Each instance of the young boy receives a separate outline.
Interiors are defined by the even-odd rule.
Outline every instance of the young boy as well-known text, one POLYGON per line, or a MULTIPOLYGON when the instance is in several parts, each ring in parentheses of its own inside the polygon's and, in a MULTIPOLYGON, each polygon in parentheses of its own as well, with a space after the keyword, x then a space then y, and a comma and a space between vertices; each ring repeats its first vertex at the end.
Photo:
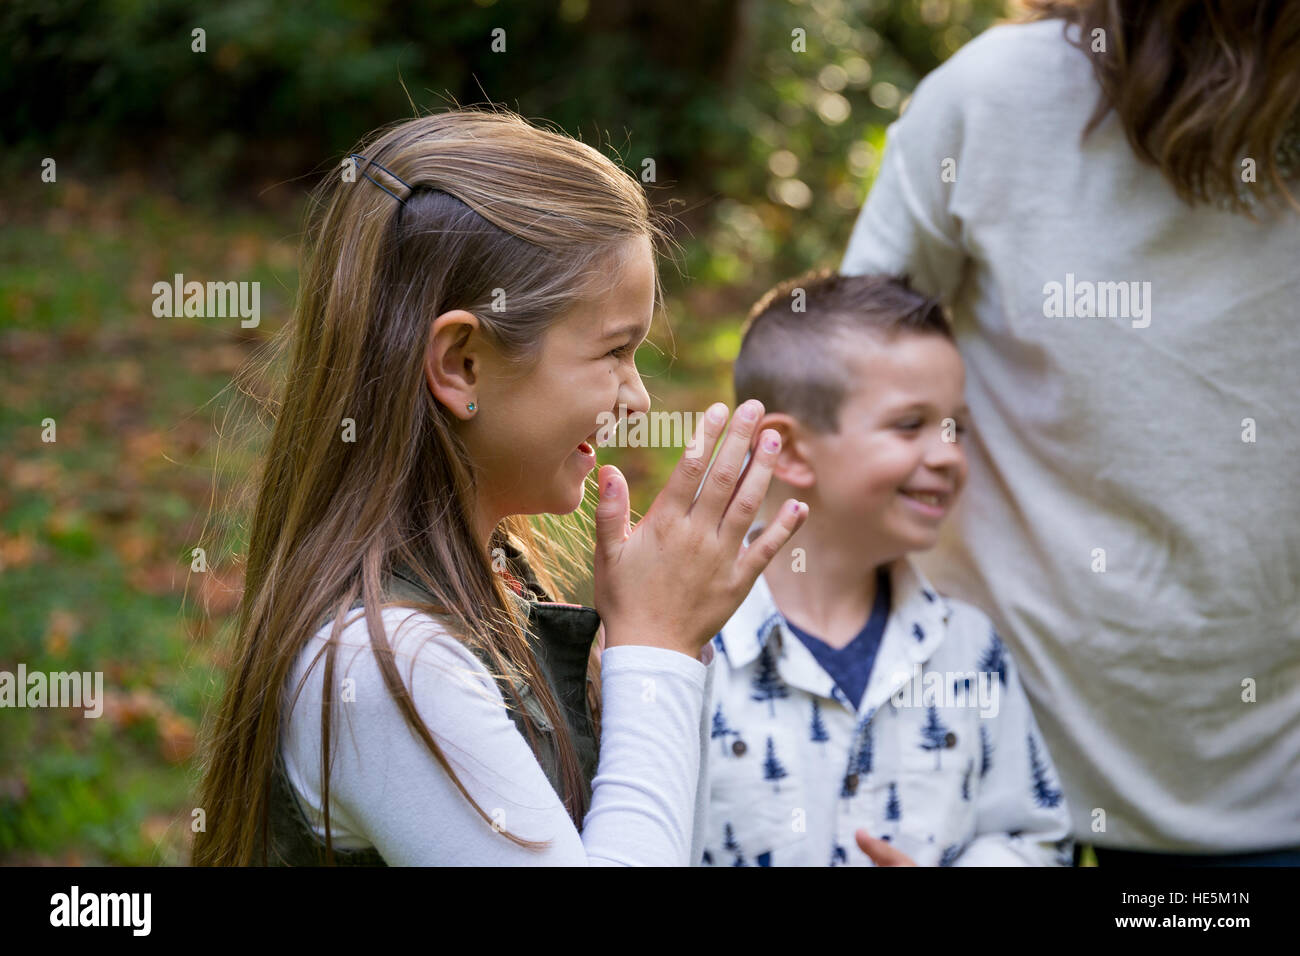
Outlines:
POLYGON ((1069 816, 1055 769, 1019 682, 1015 665, 985 614, 970 605, 938 595, 906 555, 932 547, 966 480, 964 367, 939 304, 909 288, 905 278, 821 274, 788 281, 771 290, 751 311, 734 371, 736 404, 757 397, 767 410, 758 428, 778 429, 784 441, 765 504, 747 542, 779 503, 792 496, 809 503, 807 522, 761 575, 749 596, 713 641, 716 651, 704 865, 1070 865, 1072 853, 1069 816))

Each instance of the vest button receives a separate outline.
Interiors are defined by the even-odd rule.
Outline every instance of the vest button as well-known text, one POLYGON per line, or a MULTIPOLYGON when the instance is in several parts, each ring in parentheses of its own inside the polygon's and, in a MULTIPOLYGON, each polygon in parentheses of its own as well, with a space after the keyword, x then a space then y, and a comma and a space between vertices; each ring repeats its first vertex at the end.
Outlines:
POLYGON ((743 741, 738 739, 732 743, 732 751, 734 755, 741 756, 746 752, 747 746, 743 741))
POLYGON ((855 772, 846 776, 844 782, 845 791, 850 795, 855 795, 857 791, 859 783, 859 776, 855 772))
POLYGON ((956 746, 957 740, 957 736, 955 733, 950 731, 946 735, 944 739, 944 744, 946 748, 952 748, 956 746))

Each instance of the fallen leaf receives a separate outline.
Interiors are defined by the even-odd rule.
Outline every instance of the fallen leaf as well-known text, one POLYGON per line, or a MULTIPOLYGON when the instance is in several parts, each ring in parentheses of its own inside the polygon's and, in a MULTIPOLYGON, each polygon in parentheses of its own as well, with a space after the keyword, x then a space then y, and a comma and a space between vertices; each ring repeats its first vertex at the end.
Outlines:
POLYGON ((77 616, 68 610, 61 608, 56 608, 51 611, 42 643, 47 652, 54 656, 61 656, 66 652, 71 640, 80 630, 80 622, 77 616))
POLYGON ((158 722, 161 753, 165 760, 174 764, 182 763, 193 754, 195 747, 195 730, 192 722, 183 716, 170 712, 161 716, 158 722))
POLYGON ((58 464, 52 460, 34 459, 22 459, 14 462, 9 470, 8 482, 15 490, 33 490, 37 489, 50 490, 56 486, 62 473, 58 464))
POLYGON ((138 688, 127 693, 106 689, 103 695, 103 716, 114 728, 121 729, 128 728, 166 712, 166 707, 158 697, 146 689, 138 688))
POLYGON ((37 552, 36 538, 29 532, 25 531, 13 536, 0 536, 0 571, 28 566, 37 552))
POLYGON ((238 607, 242 594, 242 568, 237 566, 225 568, 209 567, 208 571, 200 573, 196 572, 194 576, 201 579, 199 586, 200 604, 207 614, 214 616, 225 616, 234 612, 238 607))

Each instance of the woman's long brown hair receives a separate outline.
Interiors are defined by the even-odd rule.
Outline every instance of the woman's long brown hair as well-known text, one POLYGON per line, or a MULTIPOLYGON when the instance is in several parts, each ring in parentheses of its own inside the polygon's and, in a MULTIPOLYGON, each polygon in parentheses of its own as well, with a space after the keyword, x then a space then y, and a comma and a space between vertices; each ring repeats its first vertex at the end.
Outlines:
MULTIPOLYGON (((503 110, 455 109, 407 121, 368 137, 354 151, 389 169, 412 189, 359 162, 352 178, 342 168, 319 189, 309 230, 294 317, 280 342, 286 377, 266 452, 250 531, 244 581, 224 693, 205 728, 199 803, 207 822, 193 843, 194 864, 257 864, 267 859, 269 790, 284 717, 298 694, 287 686, 296 658, 324 620, 334 620, 324 655, 321 779, 327 859, 334 859, 329 820, 329 784, 337 643, 349 606, 362 598, 370 646, 402 716, 488 825, 491 819, 469 794, 418 714, 400 674, 380 616, 383 576, 398 563, 414 570, 438 602, 423 609, 438 613, 460 640, 483 650, 512 688, 528 681, 556 730, 565 807, 579 828, 585 814, 583 777, 566 724, 473 524, 474 466, 424 379, 423 365, 432 320, 446 310, 465 309, 477 316, 488 340, 524 374, 536 362, 547 327, 596 289, 593 281, 639 236, 657 246, 666 236, 639 183, 597 150, 503 110), (494 290, 508 289, 507 310, 494 310, 494 290), (354 422, 355 441, 340 440, 346 419, 354 422), (366 172, 405 200, 404 204, 365 178, 366 172)), ((557 599, 573 578, 563 563, 576 552, 521 515, 499 524, 493 544, 506 538, 523 550, 542 584, 557 599)), ((504 831, 504 837, 528 847, 545 846, 504 831)), ((598 676, 593 652, 588 675, 598 676)))
POLYGON ((1136 155, 1159 168, 1181 198, 1191 203, 1220 202, 1249 216, 1268 203, 1300 209, 1286 182, 1299 170, 1284 170, 1276 160, 1280 144, 1300 131, 1300 3, 1291 0, 1024 0, 1026 19, 1060 18, 1080 28, 1073 41, 1090 59, 1103 92, 1083 134, 1088 135, 1113 108, 1136 155), (1261 176, 1259 202, 1244 185, 1242 161, 1252 157, 1261 176), (1094 50, 1094 30, 1103 30, 1105 51, 1094 50))

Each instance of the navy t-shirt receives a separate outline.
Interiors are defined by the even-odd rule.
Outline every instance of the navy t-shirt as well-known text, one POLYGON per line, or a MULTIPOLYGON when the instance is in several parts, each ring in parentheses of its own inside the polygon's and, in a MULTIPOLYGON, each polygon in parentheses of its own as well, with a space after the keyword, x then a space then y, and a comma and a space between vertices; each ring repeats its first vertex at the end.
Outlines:
POLYGON ((877 586, 875 600, 867 622, 852 641, 840 649, 832 648, 820 639, 787 621, 790 629, 805 645, 857 710, 860 706, 891 609, 891 588, 887 566, 877 569, 877 586))

